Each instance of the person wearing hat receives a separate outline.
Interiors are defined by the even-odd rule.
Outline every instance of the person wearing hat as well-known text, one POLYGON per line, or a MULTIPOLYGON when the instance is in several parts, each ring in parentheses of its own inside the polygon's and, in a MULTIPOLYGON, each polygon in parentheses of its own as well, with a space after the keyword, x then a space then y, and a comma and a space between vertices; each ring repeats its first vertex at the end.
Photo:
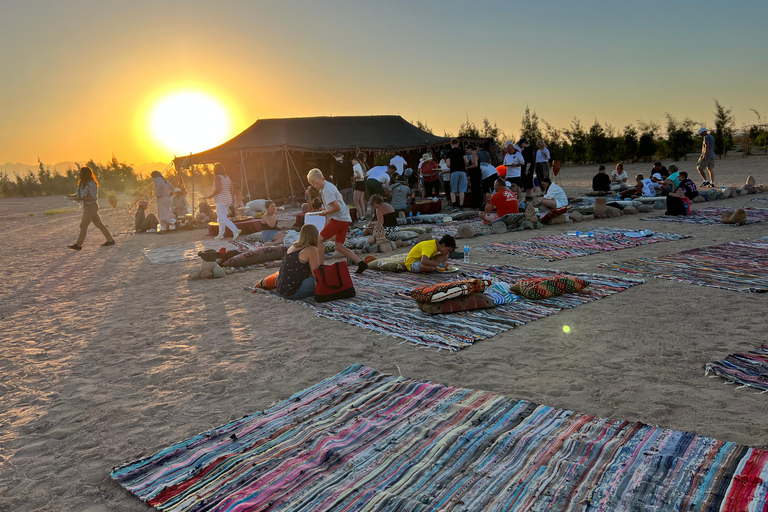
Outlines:
POLYGON ((157 229, 158 221, 157 217, 151 212, 147 213, 148 201, 139 201, 135 216, 135 229, 137 233, 153 232, 157 229))
POLYGON ((525 192, 525 202, 527 203, 533 200, 534 184, 535 154, 529 142, 526 138, 522 137, 517 143, 524 161, 524 164, 521 168, 521 187, 525 192))
POLYGON ((702 137, 703 141, 702 146, 702 151, 697 163, 697 169, 703 180, 702 187, 714 187, 714 182, 715 178, 714 171, 715 147, 715 140, 705 127, 701 127, 698 131, 698 135, 702 137), (708 172, 709 178, 705 172, 708 172))
POLYGON ((433 159, 432 155, 429 153, 424 153, 420 161, 419 169, 423 180, 425 193, 425 197, 439 196, 440 192, 440 171, 439 166, 433 159))
POLYGON ((189 204, 186 197, 184 196, 181 188, 175 188, 173 197, 171 197, 170 203, 171 210, 176 217, 183 217, 190 213, 189 210, 189 204))
POLYGON ((176 225, 176 218, 171 210, 170 203, 170 197, 174 188, 163 176, 159 171, 155 170, 151 174, 154 184, 155 192, 155 196, 157 200, 158 218, 160 222, 161 229, 158 233, 166 232, 176 225))

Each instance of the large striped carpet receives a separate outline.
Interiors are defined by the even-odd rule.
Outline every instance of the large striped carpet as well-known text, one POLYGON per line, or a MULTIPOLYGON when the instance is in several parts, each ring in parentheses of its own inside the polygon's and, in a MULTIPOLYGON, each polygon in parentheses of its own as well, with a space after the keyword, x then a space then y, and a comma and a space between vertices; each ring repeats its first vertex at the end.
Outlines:
POLYGON ((768 391, 768 345, 761 345, 760 347, 747 353, 742 353, 730 354, 723 360, 708 363, 706 366, 706 373, 711 372, 727 380, 744 386, 756 388, 764 391, 768 391))
MULTIPOLYGON (((660 216, 640 218, 643 221, 659 221, 679 223, 688 223, 704 225, 711 225, 715 224, 731 226, 735 226, 735 224, 722 224, 721 219, 723 213, 736 211, 739 207, 707 207, 695 210, 691 210, 690 214, 686 216, 668 216, 664 215, 660 216)), ((746 224, 761 222, 768 220, 768 209, 764 208, 742 207, 747 215, 747 220, 746 224)))
POLYGON ((600 267, 628 273, 634 276, 663 278, 687 283, 720 288, 742 292, 768 292, 768 236, 753 241, 744 240, 706 247, 688 250, 656 259, 645 258, 600 265, 600 267))
MULTIPOLYGON (((573 307, 609 296, 639 284, 644 281, 593 274, 569 274, 552 270, 507 266, 491 267, 484 265, 459 263, 451 259, 451 264, 459 265, 461 272, 454 274, 429 274, 378 272, 369 271, 362 274, 351 274, 357 294, 355 298, 319 304, 312 299, 295 302, 313 309, 317 316, 340 321, 384 334, 398 337, 416 344, 454 351, 470 346, 475 342, 573 307), (429 315, 420 310, 413 299, 395 295, 395 293, 406 293, 418 287, 458 279, 482 277, 486 269, 494 277, 511 284, 521 279, 566 274, 588 279, 591 285, 582 291, 542 300, 525 299, 493 308, 445 315, 429 315)), ((279 298, 271 293, 266 293, 269 297, 279 298)))
POLYGON ((661 242, 683 239, 689 236, 683 235, 654 232, 648 232, 650 236, 632 237, 626 235, 639 232, 630 230, 611 228, 597 228, 588 232, 584 231, 581 236, 569 235, 565 233, 550 236, 534 237, 508 242, 498 242, 479 247, 479 249, 491 252, 500 252, 519 257, 543 259, 549 261, 553 261, 636 247, 661 242), (586 233, 593 233, 591 237, 586 233))
POLYGON ((161 511, 511 511, 526 510, 569 511, 763 511, 767 508, 768 452, 690 433, 618 420, 611 420, 503 397, 489 392, 449 387, 434 383, 382 374, 368 367, 356 365, 270 408, 216 428, 164 449, 151 456, 114 469, 110 476, 139 498, 161 511))

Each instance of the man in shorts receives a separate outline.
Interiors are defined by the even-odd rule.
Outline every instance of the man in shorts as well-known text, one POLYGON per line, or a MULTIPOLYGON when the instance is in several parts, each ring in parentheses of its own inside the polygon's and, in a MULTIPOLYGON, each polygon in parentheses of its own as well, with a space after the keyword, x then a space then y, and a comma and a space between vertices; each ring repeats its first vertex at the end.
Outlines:
POLYGON ((701 127, 698 131, 703 140, 701 156, 698 158, 697 169, 703 180, 702 187, 714 187, 714 172, 715 150, 715 138, 709 133, 705 127, 701 127), (708 179, 705 171, 710 175, 708 179))
POLYGON ((451 180, 450 191, 451 201, 454 206, 452 211, 463 211, 464 196, 467 191, 468 183, 466 172, 466 168, 465 151, 459 147, 459 140, 455 138, 451 140, 451 148, 446 157, 446 161, 451 173, 451 180))
POLYGON ((507 189, 505 181, 500 178, 495 181, 495 194, 489 200, 485 207, 485 212, 478 212, 478 216, 487 223, 493 222, 495 220, 508 214, 519 213, 519 209, 517 195, 519 188, 516 184, 511 183, 511 189, 507 189))
POLYGON ((444 262, 448 260, 449 256, 456 248, 456 240, 450 235, 444 235, 439 241, 434 239, 421 242, 415 245, 408 254, 405 264, 406 268, 411 272, 418 273, 428 273, 435 272, 444 262))
POLYGON ((323 208, 320 213, 326 217, 326 225, 320 233, 318 248, 322 265, 324 254, 323 241, 334 238, 336 251, 345 256, 358 265, 356 273, 363 273, 369 266, 356 254, 344 245, 348 229, 351 223, 351 217, 347 206, 336 186, 325 180, 322 172, 318 169, 312 169, 307 176, 309 183, 320 192, 323 208))

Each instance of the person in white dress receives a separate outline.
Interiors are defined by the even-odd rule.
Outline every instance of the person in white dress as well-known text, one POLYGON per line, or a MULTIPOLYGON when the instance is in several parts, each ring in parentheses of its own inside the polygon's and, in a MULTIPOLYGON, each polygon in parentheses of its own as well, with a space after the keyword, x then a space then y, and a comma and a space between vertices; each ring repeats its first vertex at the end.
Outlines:
POLYGON ((233 201, 232 194, 232 184, 231 179, 227 176, 225 167, 220 162, 214 165, 214 189, 211 195, 207 196, 206 199, 215 198, 215 204, 219 229, 219 234, 214 238, 217 240, 223 240, 228 227, 233 234, 233 240, 237 238, 241 232, 231 220, 227 216, 230 207, 233 201))
POLYGON ((155 191, 155 196, 157 201, 158 217, 161 229, 158 233, 164 233, 171 229, 176 223, 176 217, 171 210, 170 201, 171 196, 175 188, 163 176, 159 171, 153 171, 151 175, 153 179, 155 191))

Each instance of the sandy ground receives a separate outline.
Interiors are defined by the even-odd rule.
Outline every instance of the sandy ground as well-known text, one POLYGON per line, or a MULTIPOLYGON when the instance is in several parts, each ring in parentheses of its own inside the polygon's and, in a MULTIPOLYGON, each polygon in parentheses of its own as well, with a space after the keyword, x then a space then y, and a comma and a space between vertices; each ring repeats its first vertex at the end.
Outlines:
MULTIPOLYGON (((167 235, 118 235, 116 247, 101 248, 102 236, 92 228, 81 253, 65 248, 75 240, 80 215, 63 197, 0 200, 0 236, 11 262, 0 285, 0 511, 142 511, 148 508, 109 479, 110 468, 232 419, 262 409, 353 364, 362 363, 382 371, 457 386, 483 389, 513 397, 611 418, 657 424, 760 447, 768 447, 768 397, 704 376, 704 363, 767 341, 763 322, 768 295, 740 293, 655 279, 622 293, 529 324, 453 354, 412 347, 350 325, 316 318, 310 309, 248 293, 242 289, 268 273, 267 269, 231 275, 222 280, 187 282, 186 276, 199 262, 153 265, 140 253, 143 247, 183 243, 203 237, 203 230, 167 235), (70 211, 43 216, 42 212, 60 207, 70 211)), ((472 253, 476 261, 600 273, 598 263, 668 254, 695 247, 766 235, 768 224, 731 227, 639 222, 640 215, 592 222, 590 226, 644 228, 694 235, 689 239, 550 263, 477 251, 472 253)), ((741 184, 748 173, 768 184, 768 157, 735 158, 717 162, 717 169, 727 184, 741 184)), ((560 182, 570 194, 587 189, 596 167, 574 167, 563 170, 560 182)), ((554 233, 572 228, 568 225, 470 240, 470 245, 554 233)), ((113 232, 126 232, 130 226, 125 211, 103 209, 103 215, 113 232)), ((714 203, 719 206, 765 206, 748 196, 714 203)), ((626 166, 630 176, 650 169, 649 163, 626 166)), ((693 171, 694 162, 683 162, 680 169, 693 171)))

